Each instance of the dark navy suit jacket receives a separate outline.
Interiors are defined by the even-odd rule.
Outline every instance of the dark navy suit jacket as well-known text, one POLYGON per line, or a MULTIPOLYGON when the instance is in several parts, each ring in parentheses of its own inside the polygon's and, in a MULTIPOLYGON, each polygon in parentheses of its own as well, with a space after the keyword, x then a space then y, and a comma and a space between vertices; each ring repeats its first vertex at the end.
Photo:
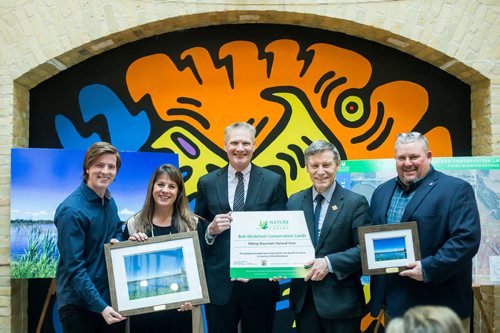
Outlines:
MULTIPOLYGON (((292 279, 290 294, 290 309, 297 313, 302 311, 306 295, 308 283, 311 287, 316 309, 320 317, 328 319, 342 319, 360 317, 366 312, 365 300, 360 280, 361 272, 361 264, 357 228, 361 226, 370 224, 369 210, 368 203, 365 197, 345 189, 337 183, 333 194, 330 200, 329 208, 325 216, 319 239, 315 249, 316 258, 329 257, 334 273, 328 273, 322 281, 310 281, 306 282, 302 279, 292 279)), ((309 232, 312 238, 314 233, 314 221, 312 187, 290 196, 287 206, 287 210, 303 210, 309 232)))
MULTIPOLYGON (((199 179, 196 200, 195 213, 207 220, 199 222, 198 229, 207 282, 211 303, 217 305, 226 305, 232 293, 233 283, 230 279, 230 228, 218 235, 212 245, 208 245, 205 240, 205 233, 209 223, 218 214, 224 214, 231 211, 228 199, 228 166, 211 172, 199 179)), ((287 200, 285 182, 281 176, 271 171, 252 164, 244 211, 260 211, 285 210, 287 200)), ((249 285, 255 285, 255 298, 261 298, 263 302, 267 300, 276 302, 279 297, 279 284, 275 282, 270 282, 266 279, 250 280, 249 285)))
MULTIPOLYGON (((401 316, 408 309, 417 305, 441 305, 450 307, 462 318, 471 317, 473 305, 472 282, 472 259, 478 250, 480 242, 480 219, 473 189, 470 184, 460 179, 446 175, 432 169, 416 189, 402 216, 402 222, 416 221, 418 226, 422 266, 428 282, 421 282, 394 274, 371 276, 371 313, 376 316, 384 305, 390 317, 401 316)), ((397 185, 396 179, 391 179, 377 188, 372 197, 370 207, 373 224, 385 224, 392 195, 397 185)))

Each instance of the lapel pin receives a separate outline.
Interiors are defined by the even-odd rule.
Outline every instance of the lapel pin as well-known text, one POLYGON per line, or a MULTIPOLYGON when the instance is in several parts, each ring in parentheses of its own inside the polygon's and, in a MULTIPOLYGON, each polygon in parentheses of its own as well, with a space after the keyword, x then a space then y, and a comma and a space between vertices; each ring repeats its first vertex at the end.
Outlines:
POLYGON ((338 209, 337 205, 333 205, 332 208, 333 211, 336 211, 338 209))

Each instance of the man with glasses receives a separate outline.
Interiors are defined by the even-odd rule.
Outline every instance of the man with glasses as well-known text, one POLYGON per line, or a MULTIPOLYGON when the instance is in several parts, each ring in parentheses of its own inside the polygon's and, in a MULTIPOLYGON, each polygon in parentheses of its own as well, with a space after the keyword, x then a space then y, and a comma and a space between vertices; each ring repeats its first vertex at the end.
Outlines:
POLYGON ((432 165, 432 154, 429 149, 427 139, 421 133, 413 132, 398 134, 395 146, 395 156, 397 177, 382 184, 373 193, 370 208, 373 224, 389 224, 417 221, 422 260, 407 265, 408 269, 396 274, 373 276, 371 282, 372 301, 371 306, 372 315, 377 315, 381 308, 385 308, 385 314, 389 318, 402 316, 407 309, 419 305, 442 305, 453 309, 462 320, 465 329, 469 329, 473 306, 472 277, 472 259, 478 250, 480 242, 480 220, 474 193, 470 184, 458 178, 446 175, 434 169, 432 165))

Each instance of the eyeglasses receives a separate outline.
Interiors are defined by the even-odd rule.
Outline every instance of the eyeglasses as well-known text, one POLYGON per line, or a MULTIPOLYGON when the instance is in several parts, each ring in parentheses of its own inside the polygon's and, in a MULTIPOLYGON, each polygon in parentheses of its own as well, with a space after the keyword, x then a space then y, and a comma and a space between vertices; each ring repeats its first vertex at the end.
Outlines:
POLYGON ((421 137, 423 137, 423 135, 421 133, 417 132, 410 132, 406 133, 399 133, 397 136, 398 139, 413 139, 421 137))

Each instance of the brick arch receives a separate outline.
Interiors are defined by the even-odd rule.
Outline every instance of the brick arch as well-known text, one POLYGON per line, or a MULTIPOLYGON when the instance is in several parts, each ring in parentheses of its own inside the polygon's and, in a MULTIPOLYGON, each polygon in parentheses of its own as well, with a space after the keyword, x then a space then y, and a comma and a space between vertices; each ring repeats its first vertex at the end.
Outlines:
MULTIPOLYGON (((19 77, 15 82, 14 96, 17 101, 29 100, 29 89, 65 69, 101 53, 141 39, 170 32, 204 26, 228 24, 265 23, 296 25, 340 32, 353 36, 370 40, 406 53, 440 68, 471 86, 471 95, 473 120, 472 137, 472 150, 474 155, 487 155, 492 153, 491 148, 484 143, 485 138, 490 137, 487 143, 491 143, 491 129, 485 119, 490 117, 491 111, 489 105, 489 91, 490 81, 478 71, 451 57, 418 41, 415 41, 389 31, 344 19, 294 12, 270 11, 227 11, 223 12, 204 13, 170 18, 137 26, 97 39, 68 51, 40 65, 19 77)), ((29 112, 27 103, 20 103, 14 106, 15 115, 23 119, 28 119, 29 112)), ((17 133, 14 128, 14 136, 21 147, 27 145, 27 140, 21 133, 17 133)))
MULTIPOLYGON (((387 30, 350 20, 307 13, 295 12, 250 10, 236 10, 232 11, 210 12, 169 18, 136 26, 101 37, 62 53, 57 56, 42 63, 19 76, 13 81, 12 146, 19 147, 28 147, 29 109, 29 90, 65 69, 101 53, 131 42, 161 34, 197 27, 226 24, 266 23, 298 25, 340 32, 366 39, 397 49, 440 68, 471 86, 472 146, 473 155, 488 155, 499 153, 494 151, 491 123, 490 91, 491 87, 490 80, 479 72, 453 57, 426 45, 421 41, 411 39, 387 30)), ((24 319, 18 316, 27 304, 25 287, 21 283, 12 285, 12 321, 18 323, 24 319)), ((9 207, 8 199, 0 198, 0 206, 9 207)), ((9 156, 9 152, 1 152, 0 156, 9 156)), ((5 286, 6 282, 0 282, 0 288, 5 286)), ((8 254, 2 261, 8 260, 8 254)))

